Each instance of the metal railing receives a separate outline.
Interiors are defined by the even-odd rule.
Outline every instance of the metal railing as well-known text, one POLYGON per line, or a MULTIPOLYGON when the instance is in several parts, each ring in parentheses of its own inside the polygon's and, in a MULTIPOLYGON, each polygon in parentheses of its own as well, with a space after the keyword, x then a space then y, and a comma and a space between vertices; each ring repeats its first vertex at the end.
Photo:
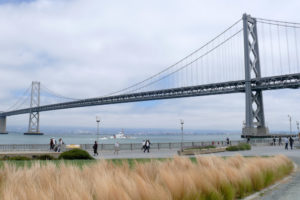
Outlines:
MULTIPOLYGON (((50 147, 49 144, 0 144, 0 152, 26 151, 50 151, 50 147)), ((225 146, 227 145, 226 141, 209 141, 203 142, 200 141, 196 142, 183 142, 183 147, 186 148, 204 146, 212 145, 219 146, 225 146)), ((181 149, 181 145, 180 141, 175 143, 151 143, 151 146, 150 144, 151 149, 161 150, 172 149, 181 149)), ((142 144, 140 143, 123 143, 119 144, 119 149, 122 150, 138 150, 142 149, 142 144)), ((98 146, 98 150, 103 151, 110 151, 114 150, 114 144, 99 144, 98 146)), ((93 147, 92 149, 93 144, 80 144, 80 148, 89 151, 93 149, 93 147)), ((230 141, 230 145, 235 145, 240 143, 245 142, 245 140, 241 140, 239 141, 230 141)), ((62 151, 66 150, 66 145, 62 145, 62 151)))

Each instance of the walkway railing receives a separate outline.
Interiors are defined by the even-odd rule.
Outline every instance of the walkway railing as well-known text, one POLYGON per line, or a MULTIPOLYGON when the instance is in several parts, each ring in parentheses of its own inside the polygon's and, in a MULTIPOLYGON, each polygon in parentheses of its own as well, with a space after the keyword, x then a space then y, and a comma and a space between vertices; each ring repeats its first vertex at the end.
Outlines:
MULTIPOLYGON (((49 144, 0 144, 0 152, 23 151, 49 151, 49 144)), ((221 147, 222 146, 227 146, 227 145, 226 141, 198 141, 196 142, 183 142, 183 146, 184 148, 204 146, 212 145, 221 147)), ((180 142, 170 143, 151 143, 151 149, 157 150, 172 149, 179 149, 181 148, 181 144, 180 142)), ((141 143, 122 143, 118 146, 120 150, 139 150, 143 147, 141 143)), ((272 141, 272 137, 268 139, 252 139, 248 142, 253 145, 271 145, 272 141)), ((101 151, 110 151, 114 150, 114 144, 99 144, 98 146, 98 150, 101 151)), ((91 151, 92 149, 93 144, 80 144, 81 149, 88 150, 86 151, 91 151)), ((247 141, 245 140, 241 140, 237 141, 230 141, 230 145, 235 145, 240 143, 244 143, 247 141)), ((64 144, 62 150, 65 150, 65 146, 64 144)), ((276 146, 278 143, 278 138, 276 141, 276 146)))
MULTIPOLYGON (((22 151, 48 151, 50 150, 49 145, 50 144, 0 144, 0 152, 22 151)), ((194 147, 211 145, 220 146, 225 146, 227 145, 225 141, 212 141, 204 142, 198 141, 200 142, 183 142, 183 148, 194 147)), ((180 141, 175 143, 151 143, 151 149, 161 150, 166 149, 181 149, 181 145, 180 141)), ((118 146, 120 150, 139 150, 143 147, 141 143, 122 143, 118 146)), ((106 151, 114 150, 114 144, 99 144, 98 146, 98 150, 102 151, 106 151)), ((80 144, 81 149, 87 150, 88 151, 92 150, 92 148, 93 144, 80 144)), ((246 141, 242 140, 240 141, 231 141, 231 145, 233 145, 246 141)), ((66 149, 64 144, 62 149, 66 149)))

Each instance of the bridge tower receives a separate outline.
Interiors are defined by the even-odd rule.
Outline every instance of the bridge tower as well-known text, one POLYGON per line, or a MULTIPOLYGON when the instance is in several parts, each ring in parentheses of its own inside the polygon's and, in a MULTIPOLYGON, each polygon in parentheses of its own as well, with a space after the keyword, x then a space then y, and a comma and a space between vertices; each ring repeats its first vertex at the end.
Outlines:
POLYGON ((243 25, 244 47, 244 53, 245 75, 245 85, 246 107, 246 121, 243 128, 243 132, 242 137, 252 136, 257 137, 262 137, 268 135, 269 131, 265 124, 264 112, 263 99, 263 95, 262 90, 252 90, 251 83, 251 79, 255 77, 258 81, 261 77, 258 40, 256 19, 251 17, 250 15, 244 14, 243 17, 243 25))
POLYGON ((0 116, 0 134, 8 134, 8 132, 6 130, 6 116, 0 116))
MULTIPOLYGON (((39 126, 39 113, 38 111, 32 112, 34 111, 30 111, 29 118, 28 132, 24 133, 24 135, 43 135, 43 133, 40 133, 39 126)), ((33 81, 32 84, 31 92, 31 96, 30 109, 40 106, 40 82, 37 82, 33 81)))

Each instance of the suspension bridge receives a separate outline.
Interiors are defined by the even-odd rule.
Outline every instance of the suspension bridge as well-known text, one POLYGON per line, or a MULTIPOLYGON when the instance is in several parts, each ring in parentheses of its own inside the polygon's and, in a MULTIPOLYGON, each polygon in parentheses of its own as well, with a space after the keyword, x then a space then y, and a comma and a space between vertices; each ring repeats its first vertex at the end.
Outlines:
POLYGON ((245 13, 239 20, 201 47, 172 65, 144 80, 122 89, 99 97, 74 99, 54 92, 39 82, 33 82, 24 93, 10 108, 0 113, 0 133, 6 133, 6 118, 9 116, 29 113, 29 125, 27 134, 40 135, 39 121, 40 112, 81 107, 154 100, 200 96, 236 93, 245 93, 245 123, 242 132, 243 137, 267 136, 269 132, 265 122, 263 99, 263 90, 292 89, 300 88, 300 40, 299 36, 300 23, 282 21, 251 17, 245 13))

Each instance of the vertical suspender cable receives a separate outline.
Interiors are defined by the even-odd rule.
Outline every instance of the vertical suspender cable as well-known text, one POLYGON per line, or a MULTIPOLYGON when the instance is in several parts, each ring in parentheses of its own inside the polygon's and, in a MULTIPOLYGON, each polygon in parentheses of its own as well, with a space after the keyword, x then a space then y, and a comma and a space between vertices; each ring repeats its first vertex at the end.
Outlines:
POLYGON ((277 29, 278 43, 279 53, 280 67, 281 71, 281 75, 283 75, 282 61, 281 54, 281 44, 280 35, 279 26, 277 23, 277 29))
POLYGON ((271 25, 269 25, 269 30, 270 38, 271 42, 270 40, 271 54, 271 62, 272 66, 271 64, 272 71, 272 75, 274 75, 274 62, 273 58, 274 60, 273 55, 273 41, 272 36, 271 25))
POLYGON ((199 77, 198 70, 198 64, 199 60, 197 60, 196 63, 196 85, 199 85, 199 78, 198 75, 199 77))
MULTIPOLYGON (((260 58, 263 58, 264 66, 260 68, 263 69, 265 70, 265 75, 268 76, 268 71, 267 58, 266 60, 267 56, 266 45, 261 45, 262 47, 262 51, 259 52, 263 52, 263 56, 260 58)), ((264 41, 266 41, 265 38, 265 31, 264 26, 265 28, 264 24, 261 24, 261 27, 262 41, 266 42, 264 41)))
POLYGON ((290 58, 289 51, 289 47, 288 32, 287 27, 285 27, 286 40, 287 48, 288 63, 289 69, 289 73, 291 73, 290 58))
MULTIPOLYGON (((299 68, 300 69, 299 63, 298 46, 297 35, 296 31, 297 31, 295 27, 294 29, 294 34, 295 40, 295 44, 296 58, 297 70, 299 68)), ((297 72, 300 73, 300 70, 297 72)))

